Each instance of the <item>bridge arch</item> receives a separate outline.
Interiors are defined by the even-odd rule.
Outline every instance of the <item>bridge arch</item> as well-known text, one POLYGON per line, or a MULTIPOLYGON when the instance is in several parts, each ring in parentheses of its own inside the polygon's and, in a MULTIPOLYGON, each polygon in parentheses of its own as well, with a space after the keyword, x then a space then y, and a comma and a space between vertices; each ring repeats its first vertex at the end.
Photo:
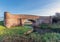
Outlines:
MULTIPOLYGON (((39 16, 31 15, 24 15, 20 14, 18 15, 16 14, 12 14, 8 12, 4 12, 4 25, 8 28, 13 27, 11 26, 16 26, 20 25, 18 26, 23 26, 27 19, 35 20, 39 18, 39 16)), ((31 22, 32 22, 32 21, 31 20, 31 22)))

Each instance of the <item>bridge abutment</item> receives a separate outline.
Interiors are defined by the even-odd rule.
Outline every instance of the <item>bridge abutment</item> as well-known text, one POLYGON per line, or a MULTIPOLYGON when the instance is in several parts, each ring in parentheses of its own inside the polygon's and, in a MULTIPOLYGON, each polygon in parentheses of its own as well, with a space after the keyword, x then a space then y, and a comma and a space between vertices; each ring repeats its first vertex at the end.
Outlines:
POLYGON ((4 25, 8 28, 12 27, 13 26, 24 26, 24 22, 25 23, 27 19, 34 19, 32 20, 39 18, 39 16, 29 15, 20 15, 22 14, 18 15, 15 15, 8 12, 4 12, 4 25))

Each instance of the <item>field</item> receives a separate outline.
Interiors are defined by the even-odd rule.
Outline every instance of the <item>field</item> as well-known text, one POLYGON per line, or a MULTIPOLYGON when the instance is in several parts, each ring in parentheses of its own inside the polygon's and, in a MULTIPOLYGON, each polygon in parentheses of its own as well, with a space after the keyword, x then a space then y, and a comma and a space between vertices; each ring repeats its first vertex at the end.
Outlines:
MULTIPOLYGON (((30 30, 31 30, 33 29, 28 26, 25 26, 21 27, 23 26, 12 27, 9 29, 4 26, 3 27, 3 23, 4 22, 0 21, 0 42, 60 42, 60 33, 56 32, 58 33, 54 32, 48 33, 47 32, 43 34, 39 34, 38 32, 32 32, 32 33, 28 35, 24 35, 24 32, 26 32, 30 30)), ((54 25, 53 27, 55 27, 54 25)), ((57 25, 57 27, 58 27, 58 26, 57 25)))

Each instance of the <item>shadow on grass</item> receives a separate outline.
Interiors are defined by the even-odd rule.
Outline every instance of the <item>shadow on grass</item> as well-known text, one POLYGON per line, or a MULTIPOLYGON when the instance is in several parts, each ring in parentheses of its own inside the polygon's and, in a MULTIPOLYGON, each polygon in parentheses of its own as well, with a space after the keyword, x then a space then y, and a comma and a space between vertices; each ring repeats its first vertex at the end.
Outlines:
POLYGON ((36 29, 36 32, 40 33, 38 34, 50 33, 60 33, 60 28, 39 28, 41 29, 36 29))

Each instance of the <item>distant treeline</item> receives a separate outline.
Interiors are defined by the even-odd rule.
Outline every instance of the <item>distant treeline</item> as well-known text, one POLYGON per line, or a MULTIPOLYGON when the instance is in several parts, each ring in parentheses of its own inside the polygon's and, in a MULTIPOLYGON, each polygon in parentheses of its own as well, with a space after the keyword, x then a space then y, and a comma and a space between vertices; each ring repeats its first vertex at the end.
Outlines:
POLYGON ((2 17, 0 17, 0 21, 3 21, 5 19, 2 17))

